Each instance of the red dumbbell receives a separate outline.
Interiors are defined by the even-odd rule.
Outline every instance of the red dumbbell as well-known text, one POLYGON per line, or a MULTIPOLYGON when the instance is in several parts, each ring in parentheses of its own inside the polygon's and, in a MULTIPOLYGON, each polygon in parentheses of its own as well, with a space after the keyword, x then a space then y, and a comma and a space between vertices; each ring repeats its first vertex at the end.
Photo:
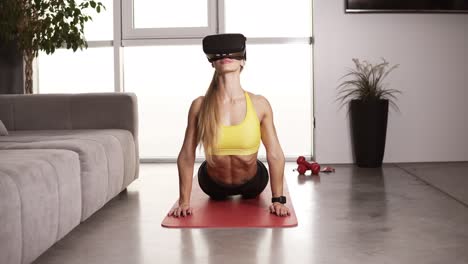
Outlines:
POLYGON ((298 171, 301 174, 306 174, 304 173, 308 170, 312 170, 312 175, 317 175, 321 172, 329 173, 331 172, 335 172, 335 169, 331 167, 325 167, 321 169, 321 166, 316 162, 312 162, 310 163, 306 161, 305 157, 301 156, 299 156, 296 161, 298 165, 297 169, 294 169, 294 171, 298 171))
POLYGON ((305 174, 305 173, 309 168, 308 163, 305 158, 306 157, 300 156, 299 156, 296 161, 296 162, 298 165, 297 169, 296 169, 301 175, 305 174))
POLYGON ((305 174, 305 172, 309 169, 303 164, 299 164, 297 170, 299 173, 299 174, 303 175, 301 174, 305 174))
POLYGON ((305 161, 307 163, 306 159, 304 158, 306 157, 300 156, 299 156, 296 161, 298 165, 303 164, 305 161))
POLYGON ((306 174, 304 173, 308 170, 311 170, 313 175, 318 175, 318 174, 320 171, 320 166, 318 163, 314 162, 310 163, 306 161, 305 157, 301 156, 299 156, 296 161, 296 162, 298 165, 297 171, 301 174, 306 174))
POLYGON ((320 171, 320 167, 321 168, 319 164, 314 162, 313 164, 312 162, 311 169, 313 175, 318 175, 320 171))

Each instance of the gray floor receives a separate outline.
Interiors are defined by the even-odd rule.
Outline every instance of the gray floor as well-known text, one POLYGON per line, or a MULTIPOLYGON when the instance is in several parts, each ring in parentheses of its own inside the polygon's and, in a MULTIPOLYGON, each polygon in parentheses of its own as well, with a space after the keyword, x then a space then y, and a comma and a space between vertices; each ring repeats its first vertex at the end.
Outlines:
POLYGON ((319 177, 299 176, 293 171, 294 163, 288 163, 286 167, 286 178, 299 222, 299 227, 280 229, 166 229, 159 226, 165 215, 177 198, 178 192, 177 170, 175 164, 142 164, 140 179, 130 186, 127 193, 116 198, 41 256, 35 263, 39 264, 70 263, 221 263, 317 263, 321 264, 362 263, 380 264, 389 263, 452 263, 468 263, 468 163, 426 164, 389 164, 380 169, 362 169, 347 165, 336 165, 336 173, 323 174, 319 177))
POLYGON ((413 175, 418 177, 425 182, 431 185, 462 203, 468 206, 468 162, 455 162, 451 163, 435 163, 413 164, 398 164, 398 166, 413 175), (451 180, 447 180, 448 177, 451 180))

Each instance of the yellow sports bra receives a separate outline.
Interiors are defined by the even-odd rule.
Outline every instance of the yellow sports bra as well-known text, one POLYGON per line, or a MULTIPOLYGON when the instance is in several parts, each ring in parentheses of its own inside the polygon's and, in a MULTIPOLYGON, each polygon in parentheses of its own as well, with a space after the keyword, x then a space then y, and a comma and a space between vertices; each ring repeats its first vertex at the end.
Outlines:
POLYGON ((214 155, 249 155, 258 152, 261 138, 260 123, 253 105, 247 92, 245 92, 246 106, 246 114, 244 119, 240 124, 229 126, 225 126, 223 125, 220 127, 218 144, 214 149, 214 155))

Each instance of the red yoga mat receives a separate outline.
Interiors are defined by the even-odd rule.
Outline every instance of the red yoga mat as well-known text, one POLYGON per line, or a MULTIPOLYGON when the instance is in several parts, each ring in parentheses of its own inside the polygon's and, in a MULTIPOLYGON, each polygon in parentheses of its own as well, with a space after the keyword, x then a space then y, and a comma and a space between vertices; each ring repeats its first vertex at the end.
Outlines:
MULTIPOLYGON (((269 208, 271 204, 271 189, 269 183, 265 189, 257 198, 251 199, 244 199, 239 195, 233 196, 226 200, 218 201, 210 199, 209 196, 204 193, 199 186, 196 176, 193 180, 191 203, 193 210, 193 214, 189 216, 176 218, 172 216, 166 216, 161 225, 168 228, 264 228, 274 228, 293 227, 298 225, 296 216, 288 190, 286 182, 283 185, 283 192, 287 199, 286 205, 290 211, 290 215, 283 217, 270 213, 269 208)), ((178 205, 176 201, 172 208, 178 205)))

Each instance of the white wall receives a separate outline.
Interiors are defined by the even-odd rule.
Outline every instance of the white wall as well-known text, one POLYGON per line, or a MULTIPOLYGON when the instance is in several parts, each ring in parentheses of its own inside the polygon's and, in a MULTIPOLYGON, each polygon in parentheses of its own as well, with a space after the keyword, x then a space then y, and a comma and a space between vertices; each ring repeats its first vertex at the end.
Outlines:
POLYGON ((349 122, 346 108, 339 109, 339 104, 335 102, 337 81, 345 72, 347 67, 353 67, 351 59, 354 57, 377 62, 381 56, 392 64, 401 64, 387 79, 388 86, 403 91, 397 102, 401 112, 390 109, 384 162, 468 161, 468 14, 344 14, 344 1, 314 0, 314 35, 315 39, 314 52, 314 97, 316 125, 315 134, 315 155, 318 162, 325 163, 352 163, 353 159, 350 138, 349 122))

